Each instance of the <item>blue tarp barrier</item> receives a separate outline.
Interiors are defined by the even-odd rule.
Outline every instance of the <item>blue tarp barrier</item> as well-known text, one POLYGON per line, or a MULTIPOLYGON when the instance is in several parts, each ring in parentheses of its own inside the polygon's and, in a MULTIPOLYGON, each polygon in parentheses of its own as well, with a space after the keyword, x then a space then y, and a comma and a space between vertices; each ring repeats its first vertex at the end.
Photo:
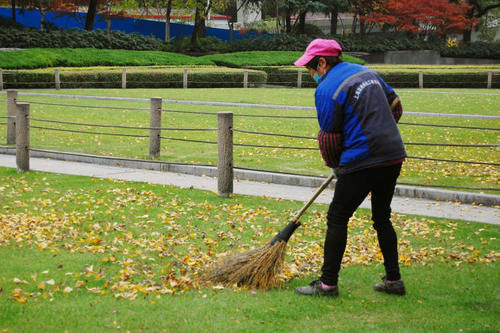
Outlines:
MULTIPOLYGON (((135 33, 147 36, 152 36, 159 39, 165 40, 165 23, 157 21, 124 17, 124 18, 111 20, 111 30, 116 30, 128 33, 135 33)), ((75 13, 78 18, 63 16, 57 17, 57 12, 47 12, 45 21, 63 29, 72 29, 74 28, 83 29, 82 22, 85 22, 85 13, 75 13)), ((24 26, 36 28, 40 28, 41 15, 39 11, 33 10, 16 9, 16 21, 24 26)), ((179 39, 183 37, 191 36, 194 26, 185 24, 171 23, 170 31, 172 39, 179 39)), ((224 41, 230 41, 230 31, 227 29, 212 28, 206 27, 206 35, 216 37, 224 41)), ((101 19, 103 15, 97 15, 94 27, 94 30, 98 29, 105 30, 107 27, 107 22, 101 19)), ((0 16, 10 20, 12 17, 12 8, 0 8, 0 16)), ((233 40, 243 39, 243 36, 237 31, 233 31, 233 40)), ((252 37, 256 35, 255 33, 246 33, 245 37, 252 37)))

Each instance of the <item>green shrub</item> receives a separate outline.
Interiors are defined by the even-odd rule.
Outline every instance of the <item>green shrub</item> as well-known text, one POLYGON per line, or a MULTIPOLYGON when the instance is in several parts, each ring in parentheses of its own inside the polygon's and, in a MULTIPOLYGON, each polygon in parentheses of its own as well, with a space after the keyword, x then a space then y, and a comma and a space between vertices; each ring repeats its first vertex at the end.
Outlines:
POLYGON ((229 44, 226 50, 232 52, 241 51, 255 50, 268 51, 304 51, 307 46, 313 38, 303 35, 291 35, 283 34, 281 35, 277 35, 273 37, 263 36, 258 36, 254 38, 245 38, 241 40, 236 40, 229 44))
MULTIPOLYGON (((365 35, 327 36, 322 38, 334 38, 342 45, 344 52, 380 52, 397 50, 439 49, 442 42, 437 40, 425 41, 419 38, 411 37, 401 34, 397 34, 378 33, 365 35)), ((232 42, 227 48, 231 51, 260 50, 277 51, 304 51, 307 46, 314 38, 306 35, 284 34, 271 37, 262 36, 250 39, 246 38, 242 40, 232 42)))
POLYGON ((456 47, 442 47, 440 51, 442 57, 460 57, 483 58, 500 59, 500 41, 490 42, 477 41, 475 42, 467 43, 463 43, 456 47))
MULTIPOLYGON (((239 88, 243 87, 244 71, 237 73, 209 73, 197 72, 190 74, 189 79, 191 81, 188 86, 195 88, 202 88, 206 87, 215 88, 239 88)), ((248 83, 250 87, 258 87, 267 83, 267 73, 260 71, 248 71, 248 83)))
POLYGON ((419 76, 418 72, 403 72, 405 71, 397 72, 390 71, 386 72, 382 71, 378 71, 383 80, 388 84, 394 88, 419 88, 419 76))
MULTIPOLYGON (((304 27, 304 34, 311 37, 316 38, 324 37, 325 34, 323 32, 321 28, 313 24, 306 23, 304 27)), ((294 33, 298 33, 298 25, 297 23, 292 29, 294 33)))
MULTIPOLYGON (((60 69, 61 88, 121 88, 122 82, 122 75, 121 70, 109 68, 79 68, 75 69, 60 69)), ((183 88, 183 68, 132 68, 127 73, 127 88, 183 88)), ((243 87, 244 70, 228 69, 221 69, 213 67, 190 69, 188 73, 188 86, 194 88, 226 88, 243 87)), ((55 88, 54 70, 49 69, 21 71, 9 71, 4 74, 4 85, 5 89, 55 88)), ((249 86, 261 86, 267 82, 267 75, 264 71, 249 70, 248 78, 249 86)))
POLYGON ((163 51, 176 52, 182 53, 201 52, 220 51, 224 49, 225 45, 223 41, 215 37, 205 37, 197 39, 197 42, 194 46, 191 41, 191 37, 186 37, 175 40, 172 40, 164 45, 163 51))
POLYGON ((158 39, 148 37, 138 34, 128 34, 118 31, 112 31, 108 32, 101 30, 89 31, 78 29, 65 30, 43 31, 32 29, 1 28, 0 31, 0 47, 7 48, 78 48, 115 49, 142 50, 161 50, 165 42, 158 39))
POLYGON ((42 31, 30 28, 21 28, 8 20, 0 19, 0 47, 7 48, 84 48, 165 51, 182 53, 254 51, 303 51, 314 37, 333 38, 339 41, 345 52, 367 52, 371 53, 402 50, 440 50, 442 57, 500 58, 500 42, 477 42, 462 44, 456 47, 447 47, 443 40, 434 38, 427 40, 404 33, 372 33, 363 35, 355 34, 350 34, 342 36, 324 36, 318 26, 306 24, 306 35, 288 34, 283 34, 272 36, 260 35, 226 43, 214 37, 199 38, 196 45, 192 45, 190 37, 183 38, 166 42, 155 38, 132 33, 128 34, 118 31, 105 31, 101 30, 89 31, 78 29, 65 30, 55 29, 48 31, 42 31))
POLYGON ((73 49, 65 48, 63 49, 32 49, 4 52, 0 52, 0 68, 9 69, 37 68, 54 67, 58 66, 65 67, 106 66, 149 66, 153 65, 164 66, 181 66, 188 65, 192 66, 201 65, 213 65, 213 62, 207 59, 192 57, 183 54, 153 51, 102 50, 94 49, 73 49))
MULTIPOLYGON (((424 74, 424 88, 487 88, 488 70, 499 73, 498 75, 493 75, 492 84, 492 88, 500 88, 500 68, 498 66, 482 67, 481 70, 476 70, 477 66, 471 66, 471 68, 464 66, 451 70, 444 67, 439 67, 435 69, 427 67, 417 68, 410 68, 407 66, 399 66, 381 65, 374 68, 387 83, 395 88, 419 88, 419 71, 422 70, 424 74)), ((266 66, 251 68, 265 71, 268 75, 268 84, 273 85, 292 87, 297 87, 298 73, 301 68, 296 67, 266 66)), ((301 87, 306 88, 312 88, 317 86, 316 82, 311 78, 308 72, 302 69, 302 82, 301 87)))
MULTIPOLYGON (((444 75, 441 73, 434 73, 424 73, 424 87, 427 88, 487 88, 487 80, 488 76, 487 73, 482 72, 470 73, 451 73, 444 75)), ((492 81, 492 88, 500 88, 500 79, 498 78, 492 81)))
POLYGON ((11 19, 7 19, 3 17, 0 17, 0 28, 3 29, 11 28, 20 29, 24 29, 24 26, 16 22, 15 24, 11 19))
MULTIPOLYGON (((423 72, 423 78, 424 88, 487 88, 488 73, 490 70, 494 72, 500 72, 499 66, 469 66, 455 66, 451 69, 445 66, 435 67, 427 67, 423 66, 412 68, 400 66, 374 66, 377 71, 387 83, 396 88, 416 88, 419 86, 418 75, 419 70, 423 72)), ((492 82, 492 88, 500 88, 500 75, 493 75, 492 82)))
POLYGON ((299 71, 302 71, 302 82, 301 87, 306 88, 313 88, 317 86, 317 84, 311 77, 308 71, 303 68, 295 67, 290 67, 286 68, 277 68, 270 74, 268 73, 269 80, 269 84, 273 84, 282 86, 297 87, 298 77, 299 71))
MULTIPOLYGON (((238 52, 226 54, 215 54, 201 57, 220 66, 234 67, 238 68, 243 67, 255 66, 259 67, 266 66, 291 66, 303 53, 303 51, 250 51, 246 52, 238 52)), ((365 61, 361 59, 344 54, 340 57, 345 61, 361 64, 365 64, 365 61)))

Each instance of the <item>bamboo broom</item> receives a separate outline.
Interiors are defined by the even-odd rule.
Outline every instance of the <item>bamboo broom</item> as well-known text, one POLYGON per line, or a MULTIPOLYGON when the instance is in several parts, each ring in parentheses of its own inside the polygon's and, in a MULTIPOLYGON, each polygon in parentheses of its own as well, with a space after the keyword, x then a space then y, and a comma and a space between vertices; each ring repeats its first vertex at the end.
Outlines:
POLYGON ((275 235, 273 239, 263 246, 243 252, 238 252, 228 255, 209 269, 205 280, 215 283, 232 286, 232 285, 245 286, 252 288, 265 289, 271 288, 279 283, 278 275, 281 271, 283 266, 286 248, 286 244, 296 229, 301 225, 299 219, 314 201, 332 181, 335 175, 333 174, 327 178, 310 199, 286 226, 280 232, 275 235))

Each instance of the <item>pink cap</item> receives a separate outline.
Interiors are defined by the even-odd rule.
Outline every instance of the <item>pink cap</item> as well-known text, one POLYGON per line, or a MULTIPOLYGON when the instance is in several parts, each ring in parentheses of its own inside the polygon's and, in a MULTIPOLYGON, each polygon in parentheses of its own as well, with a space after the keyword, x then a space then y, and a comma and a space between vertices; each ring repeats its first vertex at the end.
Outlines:
POLYGON ((310 62, 315 56, 339 56, 342 49, 340 45, 337 41, 333 40, 325 39, 315 39, 307 46, 305 53, 293 64, 296 66, 303 66, 310 62))

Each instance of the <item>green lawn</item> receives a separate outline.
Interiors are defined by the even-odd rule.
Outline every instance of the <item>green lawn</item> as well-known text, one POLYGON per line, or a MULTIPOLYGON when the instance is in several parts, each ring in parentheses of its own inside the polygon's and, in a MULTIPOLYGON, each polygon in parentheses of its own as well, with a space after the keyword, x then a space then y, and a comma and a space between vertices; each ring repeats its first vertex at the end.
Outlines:
MULTIPOLYGON (((156 95, 165 99, 313 106, 314 89, 134 89, 128 90, 114 89, 102 90, 62 90, 57 92, 65 94, 148 98, 156 95)), ((150 108, 148 103, 36 97, 21 97, 20 100, 34 102, 31 107, 31 116, 35 118, 69 121, 97 124, 113 124, 149 127, 149 111, 143 111, 87 108, 83 106, 108 106, 150 108), (81 105, 80 108, 39 104, 35 102, 81 105)), ((51 131, 33 128, 30 145, 35 148, 60 150, 119 157, 147 158, 149 138, 138 138, 51 131)), ((403 89, 398 92, 402 99, 406 111, 493 115, 497 115, 500 99, 499 90, 432 90, 430 94, 425 91, 403 89), (444 94, 434 92, 452 92, 444 94), (476 92, 483 94, 469 94, 476 92), (497 93, 489 95, 483 93, 497 93)), ((407 159, 400 181, 406 183, 476 187, 499 190, 498 167, 475 164, 454 163, 407 159)), ((313 119, 266 118, 245 117, 237 115, 315 116, 315 111, 302 111, 174 104, 164 104, 163 109, 172 110, 212 112, 231 111, 235 114, 235 129, 259 132, 290 134, 307 137, 315 137, 318 130, 317 120, 313 119)), ((311 150, 244 147, 238 146, 235 150, 235 166, 246 168, 326 176, 330 171, 324 166, 318 151, 311 150)), ((410 143, 497 144, 500 138, 498 131, 414 126, 401 123, 400 128, 404 141, 410 143)), ((500 148, 441 147, 423 146, 407 144, 408 156, 453 160, 498 163, 500 156, 500 148)), ((166 161, 215 165, 217 160, 216 144, 196 143, 163 139, 160 159, 166 161)), ((277 137, 235 132, 235 143, 293 147, 317 148, 314 139, 277 137)), ((164 113, 162 126, 166 128, 217 128, 216 114, 202 115, 198 114, 164 113)), ((423 117, 405 114, 400 122, 409 123, 442 124, 458 126, 500 128, 498 120, 423 117)), ((117 133, 149 135, 143 130, 115 129, 47 123, 33 120, 31 126, 73 129, 104 133, 117 133)), ((198 132, 171 130, 163 131, 162 135, 169 138, 188 139, 217 142, 216 132, 198 132)), ((6 130, 0 130, 0 142, 6 141, 6 130)), ((0 114, 6 114, 6 102, 1 102, 0 114)))
POLYGON ((327 205, 313 205, 302 219, 303 224, 289 242, 282 287, 267 291, 227 288, 201 283, 200 275, 219 253, 257 246, 267 241, 287 222, 302 203, 257 197, 235 196, 225 200, 210 192, 156 185, 33 172, 18 175, 14 169, 0 168, 0 253, 2 269, 0 273, 0 332, 120 331, 185 332, 331 332, 395 332, 458 332, 497 331, 500 305, 500 291, 498 283, 500 227, 459 221, 393 214, 393 220, 400 242, 400 259, 408 293, 403 297, 380 294, 372 291, 372 285, 379 280, 383 270, 369 211, 360 209, 350 222, 350 235, 340 280, 340 297, 335 299, 309 298, 294 294, 293 288, 318 277, 321 263, 327 205))

